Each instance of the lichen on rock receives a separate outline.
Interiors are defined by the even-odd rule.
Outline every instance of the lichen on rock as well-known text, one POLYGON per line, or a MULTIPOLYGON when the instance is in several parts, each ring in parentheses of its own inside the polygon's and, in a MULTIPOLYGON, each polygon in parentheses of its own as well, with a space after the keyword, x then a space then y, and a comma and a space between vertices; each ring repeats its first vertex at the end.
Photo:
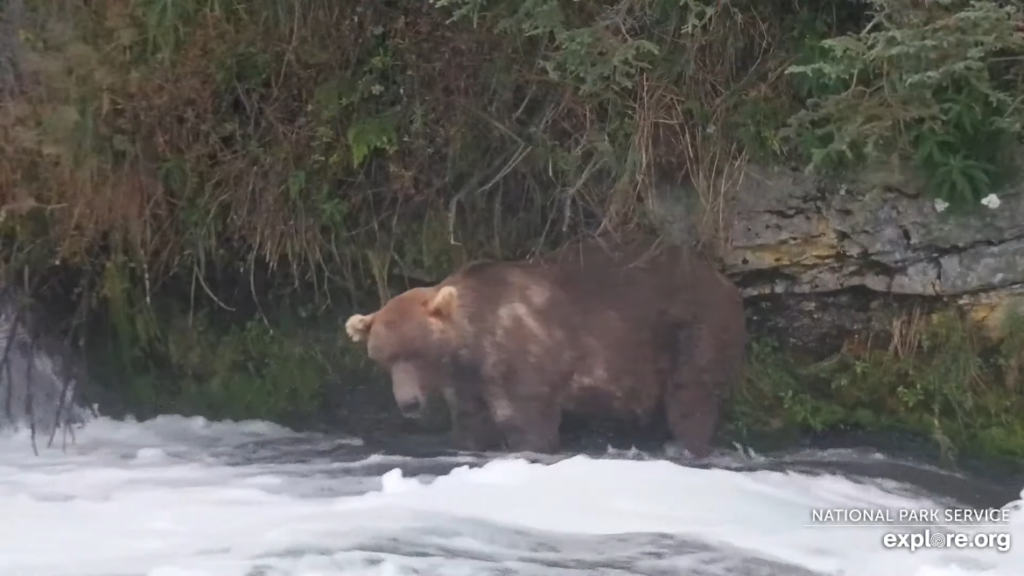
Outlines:
POLYGON ((747 294, 781 292, 824 292, 861 285, 880 292, 934 296, 959 296, 971 293, 1004 290, 1024 284, 1024 218, 1024 195, 1015 189, 1003 195, 1001 208, 960 218, 938 212, 926 198, 901 193, 889 188, 859 185, 839 186, 782 168, 767 170, 754 167, 734 197, 734 218, 730 233, 732 248, 725 261, 729 272, 741 278, 754 271, 775 271, 788 278, 786 283, 755 283, 747 288, 747 294))

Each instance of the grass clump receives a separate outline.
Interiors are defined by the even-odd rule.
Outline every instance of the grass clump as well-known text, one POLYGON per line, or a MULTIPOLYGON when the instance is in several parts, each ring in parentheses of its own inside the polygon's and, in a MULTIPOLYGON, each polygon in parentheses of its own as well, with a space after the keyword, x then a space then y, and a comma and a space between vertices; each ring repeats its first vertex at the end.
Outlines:
POLYGON ((931 438, 940 456, 950 462, 960 454, 1020 460, 1024 455, 1024 378, 1020 368, 1024 359, 1024 317, 1008 317, 1006 335, 999 343, 992 343, 975 324, 950 311, 927 317, 913 313, 894 322, 885 348, 847 345, 837 356, 812 365, 796 365, 777 345, 762 340, 754 345, 746 383, 733 408, 733 432, 747 438, 757 434, 783 435, 845 431, 906 432, 931 438))

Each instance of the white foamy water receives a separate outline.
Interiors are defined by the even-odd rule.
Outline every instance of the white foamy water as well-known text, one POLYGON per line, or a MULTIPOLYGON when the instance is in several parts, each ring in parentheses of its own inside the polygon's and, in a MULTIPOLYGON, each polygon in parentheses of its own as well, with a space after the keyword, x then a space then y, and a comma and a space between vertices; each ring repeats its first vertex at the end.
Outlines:
MULTIPOLYGON (((334 457, 360 442, 300 435, 267 423, 210 423, 200 419, 164 417, 144 423, 118 423, 102 419, 86 426, 67 450, 43 449, 35 457, 25 436, 0 436, 0 576, 249 576, 562 574, 752 576, 812 575, 857 576, 1023 576, 1024 554, 1021 550, 887 550, 881 545, 884 528, 807 528, 812 507, 940 508, 944 505, 891 482, 867 483, 830 475, 692 468, 657 460, 573 457, 544 464, 506 457, 470 467, 473 457, 419 460, 378 455, 345 463, 334 457), (298 445, 322 447, 315 457, 287 458, 298 445), (410 478, 432 467, 438 471, 410 478)), ((1024 544, 1024 515, 1018 501, 1010 527, 1015 547, 1024 544)))

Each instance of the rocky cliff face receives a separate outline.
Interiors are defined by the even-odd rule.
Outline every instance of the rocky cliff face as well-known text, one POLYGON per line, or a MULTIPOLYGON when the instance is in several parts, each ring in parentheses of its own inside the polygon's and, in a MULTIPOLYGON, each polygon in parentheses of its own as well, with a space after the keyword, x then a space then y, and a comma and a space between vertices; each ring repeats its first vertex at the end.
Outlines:
MULTIPOLYGON (((784 169, 747 168, 727 205, 729 247, 722 255, 726 272, 745 290, 754 324, 798 344, 827 343, 827 348, 854 332, 884 329, 894 316, 910 307, 936 308, 955 302, 997 333, 1008 310, 1024 311, 1024 199, 1020 189, 1004 191, 977 214, 955 215, 915 191, 913 182, 878 178, 842 185, 784 169)), ((685 220, 680 203, 672 201, 681 191, 663 193, 658 204, 671 215, 660 219, 676 235, 685 220)))

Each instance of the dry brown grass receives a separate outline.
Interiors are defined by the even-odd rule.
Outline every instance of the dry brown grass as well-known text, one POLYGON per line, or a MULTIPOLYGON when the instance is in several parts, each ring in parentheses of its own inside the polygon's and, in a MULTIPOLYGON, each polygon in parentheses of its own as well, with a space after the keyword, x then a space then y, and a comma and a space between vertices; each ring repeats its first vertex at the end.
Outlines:
POLYGON ((927 328, 926 318, 919 308, 915 307, 912 311, 893 319, 890 335, 889 353, 898 359, 913 358, 920 348, 923 331, 927 328))

